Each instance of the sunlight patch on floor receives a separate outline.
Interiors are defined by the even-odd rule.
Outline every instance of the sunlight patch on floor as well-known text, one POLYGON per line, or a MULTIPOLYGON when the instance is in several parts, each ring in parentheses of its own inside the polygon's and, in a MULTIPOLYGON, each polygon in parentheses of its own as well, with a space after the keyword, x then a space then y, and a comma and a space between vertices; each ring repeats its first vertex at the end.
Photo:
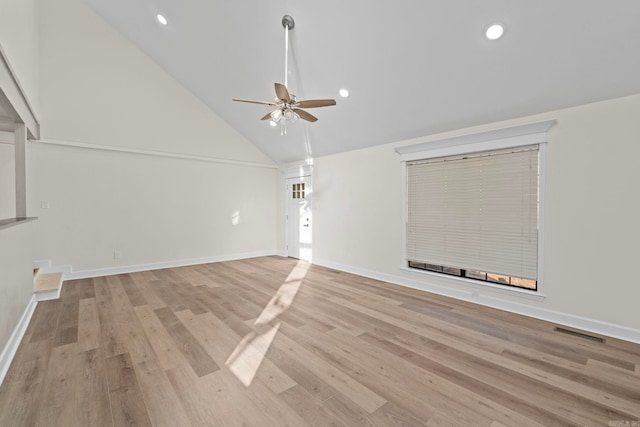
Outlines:
MULTIPOLYGON (((225 363, 231 371, 246 387, 250 386, 281 324, 279 321, 264 332, 252 332, 246 335, 234 350, 225 363)), ((308 271, 310 264, 303 261, 299 261, 256 320, 254 326, 262 329, 284 312, 291 306, 300 286, 308 271)))
POLYGON ((246 387, 250 386, 280 326, 279 322, 265 332, 260 334, 253 332, 245 336, 229 357, 226 363, 230 370, 246 387))
POLYGON ((255 325, 258 326, 268 323, 288 309, 291 305, 308 270, 310 264, 299 261, 297 265, 284 282, 256 320, 255 325))

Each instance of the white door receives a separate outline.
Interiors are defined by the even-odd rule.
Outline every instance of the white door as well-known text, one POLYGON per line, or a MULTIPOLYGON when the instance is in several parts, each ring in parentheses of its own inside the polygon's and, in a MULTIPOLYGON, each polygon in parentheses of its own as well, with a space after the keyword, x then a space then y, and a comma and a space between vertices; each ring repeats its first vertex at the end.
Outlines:
POLYGON ((312 196, 311 185, 311 176, 293 178, 287 179, 287 201, 288 205, 287 216, 287 252, 289 257, 310 261, 312 257, 312 219, 311 200, 312 196))

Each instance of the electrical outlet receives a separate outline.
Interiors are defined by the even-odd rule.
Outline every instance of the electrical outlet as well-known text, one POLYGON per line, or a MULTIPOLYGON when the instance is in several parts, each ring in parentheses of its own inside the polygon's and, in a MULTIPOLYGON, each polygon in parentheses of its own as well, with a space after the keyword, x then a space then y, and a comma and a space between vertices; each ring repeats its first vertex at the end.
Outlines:
POLYGON ((115 260, 120 259, 121 255, 121 252, 119 251, 114 251, 113 256, 115 260))
POLYGON ((48 209, 50 208, 50 204, 49 200, 42 200, 41 203, 41 209, 48 209))

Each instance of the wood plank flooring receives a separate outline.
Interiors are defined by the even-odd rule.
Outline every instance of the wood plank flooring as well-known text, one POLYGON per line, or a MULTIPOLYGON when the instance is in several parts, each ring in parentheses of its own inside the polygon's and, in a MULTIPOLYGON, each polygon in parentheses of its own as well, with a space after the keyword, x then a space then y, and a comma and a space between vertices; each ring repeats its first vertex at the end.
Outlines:
POLYGON ((111 276, 65 282, 60 300, 40 302, 0 391, 0 426, 568 426, 640 426, 640 345, 605 337, 604 343, 556 332, 553 324, 323 268, 288 258, 267 257, 111 276))

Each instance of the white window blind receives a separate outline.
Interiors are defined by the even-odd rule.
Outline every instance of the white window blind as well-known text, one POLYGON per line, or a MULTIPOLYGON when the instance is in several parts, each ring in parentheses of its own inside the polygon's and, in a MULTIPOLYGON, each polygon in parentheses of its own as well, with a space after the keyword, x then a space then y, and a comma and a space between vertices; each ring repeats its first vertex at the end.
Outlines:
POLYGON ((537 280, 538 218, 538 145, 407 162, 408 207, 407 230, 407 261, 501 274, 523 278, 537 280))

